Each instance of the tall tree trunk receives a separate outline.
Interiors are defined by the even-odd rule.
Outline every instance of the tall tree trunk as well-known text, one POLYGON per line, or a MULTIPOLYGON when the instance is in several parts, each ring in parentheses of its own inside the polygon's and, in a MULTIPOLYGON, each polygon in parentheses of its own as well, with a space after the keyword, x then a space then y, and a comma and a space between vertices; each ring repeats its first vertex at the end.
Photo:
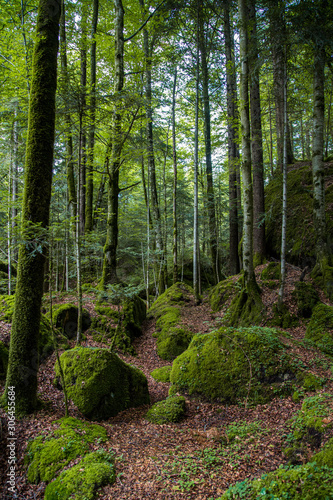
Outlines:
POLYGON ((237 194, 237 169, 239 169, 239 158, 238 135, 239 119, 235 62, 234 49, 234 42, 230 25, 230 3, 226 1, 224 9, 224 30, 225 44, 226 66, 227 90, 228 135, 228 154, 229 176, 229 268, 230 274, 234 275, 239 273, 240 269, 238 252, 239 240, 239 230, 237 194))
POLYGON ((212 168, 211 137, 211 119, 210 112, 209 89, 209 76, 207 62, 207 50, 205 36, 204 23, 202 9, 202 4, 200 1, 199 32, 199 46, 201 55, 202 85, 204 112, 205 142, 206 171, 207 183, 207 200, 208 216, 209 236, 210 252, 215 283, 217 283, 221 274, 217 235, 215 203, 212 168))
POLYGON ((177 283, 178 279, 177 249, 178 228, 177 221, 177 162, 176 139, 176 127, 175 118, 176 96, 177 74, 177 67, 176 67, 174 75, 173 93, 172 104, 172 135, 173 157, 173 222, 173 283, 177 283))
POLYGON ((108 172, 108 204, 107 231, 106 242, 104 248, 103 274, 102 281, 104 288, 107 284, 117 282, 117 257, 118 235, 118 196, 120 191, 119 186, 119 172, 122 148, 123 144, 122 137, 122 102, 121 95, 124 84, 124 39, 123 35, 124 19, 124 12, 122 0, 114 0, 115 8, 115 75, 114 92, 117 97, 115 101, 113 117, 113 131, 112 152, 111 165, 108 172))
MULTIPOLYGON (((156 256, 155 271, 158 278, 158 294, 164 293, 166 287, 165 278, 165 271, 164 250, 162 230, 161 217, 157 191, 154 147, 153 128, 152 95, 152 78, 151 71, 154 40, 149 45, 149 36, 148 32, 145 28, 143 31, 144 43, 145 73, 146 112, 147 126, 147 136, 148 170, 150 189, 150 197, 155 235, 156 247, 156 256)), ((141 7, 144 8, 144 1, 140 0, 141 7)))
POLYGON ((251 146, 251 150, 253 169, 253 238, 254 266, 258 265, 264 262, 266 252, 265 247, 265 225, 264 218, 265 212, 264 189, 264 174, 263 155, 262 134, 260 93, 259 78, 260 72, 258 56, 256 19, 255 0, 248 0, 249 14, 249 23, 250 27, 249 34, 249 59, 250 81, 250 96, 251 130, 252 135, 251 146))
POLYGON ((193 285, 195 300, 198 305, 200 302, 200 297, 199 276, 200 272, 199 261, 199 241, 198 218, 198 157, 199 135, 199 89, 200 67, 199 35, 199 17, 200 13, 199 6, 199 0, 197 3, 197 38, 196 61, 196 92, 195 115, 195 126, 194 149, 194 216, 193 239, 193 285))
POLYGON ((39 0, 35 47, 34 49, 26 156, 22 225, 24 244, 20 245, 17 282, 10 346, 9 359, 4 402, 7 403, 8 391, 15 390, 16 414, 27 414, 37 409, 37 375, 39 364, 38 350, 41 301, 42 300, 47 237, 45 233, 49 222, 49 212, 51 193, 55 120, 55 98, 57 78, 57 61, 59 22, 61 7, 60 0, 39 0), (40 230, 39 247, 34 246, 40 230))
POLYGON ((84 1, 82 4, 81 25, 81 31, 82 35, 80 43, 81 43, 80 52, 80 64, 81 68, 80 73, 80 91, 79 114, 80 118, 79 141, 80 154, 79 155, 80 160, 78 167, 80 171, 81 184, 80 191, 78 195, 80 199, 78 216, 80 223, 80 233, 83 237, 85 228, 85 216, 86 194, 86 176, 87 154, 86 118, 86 107, 87 77, 87 7, 84 1))
POLYGON ((93 228, 93 192, 94 188, 93 181, 93 170, 94 156, 95 134, 96 106, 96 37, 98 17, 99 0, 93 0, 93 13, 92 18, 91 41, 90 68, 90 119, 88 141, 87 173, 86 178, 86 197, 85 220, 85 231, 90 232, 93 228))
POLYGON ((316 238, 316 253, 317 259, 315 268, 313 272, 313 276, 321 276, 324 286, 329 297, 333 299, 333 275, 332 258, 327 239, 327 234, 325 210, 325 182, 323 158, 324 146, 324 114, 325 108, 324 104, 325 68, 325 48, 318 43, 315 47, 314 52, 314 102, 313 125, 312 167, 313 179, 313 220, 316 238))
POLYGON ((62 4, 60 23, 60 50, 61 72, 61 84, 64 95, 65 109, 65 117, 66 133, 65 137, 66 145, 66 169, 67 175, 68 201, 72 222, 72 233, 75 234, 75 230, 74 219, 76 215, 76 194, 74 174, 74 162, 73 147, 72 126, 68 103, 69 85, 67 58, 67 51, 65 21, 65 7, 64 0, 61 0, 62 4))
POLYGON ((239 10, 239 15, 241 24, 240 29, 240 58, 241 62, 240 83, 240 109, 241 129, 242 151, 242 158, 241 165, 242 169, 243 189, 244 222, 243 229, 243 262, 245 285, 251 284, 255 280, 253 268, 253 241, 252 237, 253 231, 253 196, 251 166, 251 152, 250 129, 249 106, 249 96, 248 92, 249 84, 248 51, 248 26, 247 22, 248 16, 247 4, 246 0, 238 0, 239 10))

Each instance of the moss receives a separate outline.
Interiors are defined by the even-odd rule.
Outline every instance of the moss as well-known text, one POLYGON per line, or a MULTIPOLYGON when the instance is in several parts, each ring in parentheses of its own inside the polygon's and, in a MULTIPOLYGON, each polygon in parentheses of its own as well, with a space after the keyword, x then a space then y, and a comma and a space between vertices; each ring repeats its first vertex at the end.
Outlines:
POLYGON ((255 404, 267 402, 277 396, 287 395, 293 392, 293 386, 301 369, 288 352, 290 348, 280 340, 281 332, 268 328, 252 327, 250 328, 222 328, 217 331, 206 334, 199 334, 194 336, 187 350, 174 360, 170 377, 171 385, 169 394, 174 394, 178 392, 201 396, 210 400, 218 400, 224 403, 237 403, 247 398, 248 390, 250 401, 255 404), (253 375, 250 381, 250 367, 253 375))
POLYGON ((97 489, 104 485, 114 483, 116 478, 113 454, 107 452, 103 450, 98 450, 88 454, 76 465, 69 469, 62 472, 55 481, 49 484, 45 491, 44 500, 79 500, 83 499, 88 500, 92 500, 96 497, 97 489))
POLYGON ((306 330, 305 339, 309 340, 315 343, 318 348, 324 352, 332 356, 333 354, 333 307, 320 303, 315 306, 311 318, 306 330))
POLYGON ((15 297, 14 295, 3 295, 1 296, 0 297, 0 318, 2 321, 9 322, 9 324, 12 320, 13 313, 14 311, 15 297))
POLYGON ((291 314, 287 306, 283 302, 281 305, 277 304, 274 304, 272 309, 273 315, 269 320, 269 325, 274 326, 281 327, 285 329, 291 328, 299 324, 299 320, 297 316, 291 314))
POLYGON ((176 305, 181 305, 189 301, 193 294, 193 289, 189 286, 182 282, 177 282, 166 290, 163 294, 160 295, 150 308, 148 312, 148 317, 157 319, 164 313, 164 309, 176 305))
POLYGON ((146 305, 144 301, 136 295, 129 299, 124 302, 123 307, 123 320, 122 324, 123 328, 128 334, 132 340, 137 337, 141 334, 141 326, 146 317, 146 305))
POLYGON ((298 310, 298 315, 302 317, 307 318, 311 317, 312 312, 314 307, 319 301, 319 297, 317 292, 312 284, 312 283, 303 282, 299 282, 295 284, 295 289, 293 292, 293 296, 296 298, 298 310))
MULTIPOLYGON (((53 312, 53 322, 56 328, 60 329, 66 337, 70 339, 75 337, 77 330, 78 310, 77 306, 69 303, 58 306, 55 306, 53 312)), ((91 325, 91 320, 89 312, 83 308, 82 315, 82 331, 86 331, 91 325)))
POLYGON ((171 327, 177 325, 177 324, 180 320, 181 312, 179 308, 175 306, 173 307, 169 307, 165 308, 162 315, 158 318, 156 322, 156 327, 160 330, 166 329, 164 330, 166 330, 171 327))
POLYGON ((282 499, 295 500, 328 500, 332 498, 333 469, 323 466, 319 466, 313 462, 300 466, 281 467, 277 470, 264 475, 259 479, 252 481, 246 480, 231 487, 218 500, 239 500, 243 499, 250 500, 255 500, 259 499, 266 500, 278 500, 282 499))
POLYGON ((224 324, 232 327, 257 325, 261 324, 265 315, 265 309, 261 298, 259 289, 256 285, 250 289, 243 288, 234 297, 224 317, 224 324))
POLYGON ((278 287, 279 285, 280 284, 276 281, 268 280, 264 280, 263 282, 262 280, 262 285, 265 286, 270 289, 274 289, 278 287))
POLYGON ((220 282, 214 287, 210 290, 209 297, 209 302, 213 311, 215 312, 220 310, 225 304, 241 287, 238 281, 235 281, 232 277, 220 282))
POLYGON ((287 446, 284 452, 290 463, 294 464, 298 464, 302 462, 304 456, 307 456, 309 447, 312 450, 317 449, 321 446, 322 437, 328 429, 332 427, 329 417, 333 410, 333 396, 327 393, 325 393, 305 398, 300 411, 289 421, 291 432, 287 438, 287 446))
POLYGON ((75 418, 67 417, 55 422, 60 426, 49 434, 41 434, 28 444, 27 451, 25 458, 25 463, 29 465, 27 473, 28 482, 39 483, 40 481, 49 482, 54 478, 57 472, 75 458, 89 451, 89 444, 99 442, 105 442, 107 439, 107 434, 105 428, 98 425, 87 423, 75 418))
POLYGON ((311 462, 315 462, 318 464, 316 465, 331 467, 329 468, 333 469, 333 438, 331 438, 325 445, 322 449, 311 458, 311 462))
MULTIPOLYGON (((8 261, 0 261, 0 272, 6 274, 8 279, 8 261)), ((16 265, 15 267, 12 263, 11 265, 11 272, 12 276, 16 276, 17 274, 16 265)))
POLYGON ((185 398, 181 396, 170 396, 165 400, 158 402, 151 407, 148 411, 145 418, 150 422, 158 424, 162 424, 170 422, 176 422, 180 421, 183 417, 185 413, 185 398))
POLYGON ((170 382, 170 375, 172 367, 173 366, 167 365, 156 369, 151 372, 151 376, 157 381, 162 382, 170 382))
POLYGON ((117 310, 114 309, 109 306, 105 305, 95 305, 95 312, 99 314, 100 315, 106 316, 111 319, 112 319, 116 322, 118 322, 119 318, 119 314, 117 310))
POLYGON ((0 341, 0 379, 4 379, 6 376, 7 371, 8 363, 9 350, 8 349, 2 341, 0 341))
POLYGON ((157 352, 159 356, 163 359, 168 360, 173 360, 179 355, 187 349, 193 336, 193 332, 190 331, 184 328, 175 327, 171 327, 167 329, 165 328, 158 334, 157 347, 157 352))
POLYGON ((329 299, 333 300, 333 267, 329 264, 332 264, 327 256, 322 256, 318 262, 318 260, 311 274, 312 277, 317 285, 325 291, 329 299))
MULTIPOLYGON (((61 355, 60 360, 64 372, 66 388, 68 395, 81 412, 89 418, 98 420, 108 418, 115 415, 126 408, 138 406, 149 403, 149 397, 147 379, 141 371, 125 363, 115 354, 105 349, 80 347, 65 352, 61 355)), ((55 366, 56 382, 60 383, 59 367, 57 362, 55 366)))
POLYGON ((260 276, 262 280, 279 280, 280 278, 281 267, 280 263, 276 262, 270 262, 262 271, 260 276))

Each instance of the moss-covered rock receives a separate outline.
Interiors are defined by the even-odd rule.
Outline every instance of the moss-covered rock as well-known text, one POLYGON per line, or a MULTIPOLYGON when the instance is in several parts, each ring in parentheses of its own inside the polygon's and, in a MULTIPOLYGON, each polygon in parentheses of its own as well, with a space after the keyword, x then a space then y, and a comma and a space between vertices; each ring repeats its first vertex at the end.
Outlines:
POLYGON ((295 286, 295 290, 293 291, 293 295, 296 299, 298 310, 298 314, 302 317, 307 318, 311 317, 313 310, 315 306, 319 301, 319 297, 317 292, 312 283, 306 282, 297 282, 295 286))
POLYGON ((51 483, 46 488, 44 496, 44 500, 92 500, 96 497, 98 488, 104 485, 114 483, 116 476, 114 464, 114 455, 103 450, 98 450, 85 455, 78 464, 69 469, 64 471, 51 483))
POLYGON ((0 342, 0 379, 4 379, 6 376, 8 363, 9 351, 8 347, 1 341, 0 342))
MULTIPOLYGON (((302 162, 288 167, 287 185, 288 195, 286 249, 286 253, 288 261, 301 267, 308 265, 313 266, 317 259, 315 245, 315 237, 313 223, 313 200, 312 169, 311 162, 306 163, 302 162)), ((282 199, 281 195, 282 189, 282 174, 277 174, 270 181, 265 190, 265 205, 270 208, 265 219, 266 235, 266 246, 267 254, 279 259, 281 242, 282 199)), ((328 235, 333 233, 333 216, 332 212, 333 202, 333 185, 331 181, 333 174, 333 164, 325 164, 325 170, 326 188, 325 192, 326 208, 326 221, 328 235)))
MULTIPOLYGON (((78 312, 78 306, 68 303, 58 306, 54 306, 53 315, 53 322, 56 328, 60 329, 64 335, 70 339, 75 338, 77 330, 78 312)), ((91 325, 91 320, 89 312, 83 308, 82 313, 82 331, 86 331, 91 325)))
POLYGON ((146 317, 146 305, 144 301, 136 295, 130 299, 126 300, 123 305, 123 320, 122 324, 123 328, 128 334, 132 340, 140 335, 142 331, 141 326, 146 317))
POLYGON ((151 372, 151 376, 157 381, 162 382, 166 382, 164 383, 170 382, 170 375, 172 367, 171 365, 167 365, 156 369, 151 372))
POLYGON ((333 438, 331 438, 325 445, 322 449, 311 458, 311 462, 315 462, 318 464, 316 465, 331 467, 329 468, 333 469, 333 438))
MULTIPOLYGON (((79 347, 65 352, 61 355, 60 360, 64 374, 66 387, 68 395, 81 412, 88 418, 99 420, 108 418, 127 408, 140 406, 149 403, 149 397, 147 379, 141 371, 125 363, 115 354, 105 349, 79 347)), ((60 377, 58 361, 55 366, 56 378, 56 383, 60 384, 60 377)))
POLYGON ((299 319, 297 316, 292 314, 286 304, 282 303, 283 304, 274 304, 272 310, 273 314, 271 318, 269 319, 268 324, 272 326, 280 327, 286 329, 294 327, 299 324, 299 319))
POLYGON ((306 330, 305 339, 309 340, 315 343, 318 348, 329 355, 333 356, 333 307, 320 303, 315 306, 311 318, 306 330))
POLYGON ((193 332, 185 328, 177 327, 171 327, 167 329, 165 328, 158 334, 157 347, 157 352, 160 358, 167 360, 173 360, 179 355, 187 349, 193 336, 193 332))
POLYGON ((163 424, 171 422, 176 422, 180 421, 183 417, 185 413, 185 397, 173 395, 162 401, 155 403, 148 411, 146 415, 147 420, 153 423, 159 424, 163 424))
POLYGON ((328 429, 332 427, 332 423, 329 418, 333 411, 333 395, 326 393, 322 393, 304 399, 301 409, 289 422, 291 431, 287 439, 287 447, 283 450, 290 463, 295 464, 299 464, 303 462, 308 453, 308 450, 314 450, 320 447, 323 436, 328 429))
POLYGON ((193 289, 189 286, 182 282, 177 282, 166 290, 163 294, 160 295, 150 308, 147 315, 149 318, 153 318, 157 319, 164 314, 164 310, 169 307, 177 305, 180 306, 189 301, 193 293, 193 289))
POLYGON ((233 298, 229 307, 225 313, 223 323, 227 326, 235 327, 257 325, 261 325, 266 313, 265 308, 261 298, 259 286, 255 285, 254 286, 240 289, 233 298))
POLYGON ((58 427, 50 433, 46 434, 41 434, 28 444, 27 450, 25 458, 25 463, 28 467, 27 475, 28 481, 32 483, 47 482, 51 481, 59 470, 66 466, 72 460, 88 452, 90 443, 105 442, 107 439, 107 434, 105 428, 95 424, 91 424, 72 417, 68 417, 57 421, 58 427))
POLYGON ((278 500, 282 499, 291 500, 332 500, 333 469, 325 466, 320 466, 313 462, 301 466, 293 466, 281 467, 277 470, 264 475, 259 479, 252 481, 246 480, 236 484, 228 489, 218 500, 259 500, 278 500))
POLYGON ((281 266, 279 262, 270 262, 262 271, 260 276, 262 280, 279 280, 280 278, 281 266))
POLYGON ((217 331, 206 334, 194 336, 187 350, 174 360, 170 377, 171 385, 169 394, 181 393, 200 396, 210 400, 218 400, 224 403, 236 403, 245 399, 249 394, 249 400, 255 404, 268 402, 275 397, 290 394, 293 390, 293 384, 301 385, 306 374, 293 359, 289 353, 290 347, 280 339, 282 333, 271 328, 252 327, 250 328, 222 328, 217 331))
POLYGON ((230 299, 232 297, 241 289, 241 284, 232 277, 220 282, 210 290, 209 295, 209 300, 211 307, 214 312, 219 311, 230 299))

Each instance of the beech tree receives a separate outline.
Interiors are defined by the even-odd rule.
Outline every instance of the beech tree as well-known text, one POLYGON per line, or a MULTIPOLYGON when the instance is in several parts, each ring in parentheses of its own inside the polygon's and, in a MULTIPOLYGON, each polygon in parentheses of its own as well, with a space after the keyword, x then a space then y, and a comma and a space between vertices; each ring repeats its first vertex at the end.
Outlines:
POLYGON ((18 414, 27 414, 37 409, 37 375, 39 363, 38 354, 40 313, 43 290, 44 271, 47 248, 47 231, 51 193, 55 120, 55 98, 57 79, 57 60, 59 25, 61 6, 60 0, 39 0, 36 36, 33 58, 29 112, 28 135, 26 149, 26 156, 22 224, 22 243, 19 251, 18 272, 10 346, 8 368, 4 398, 5 404, 9 388, 15 387, 16 399, 16 409, 18 414))

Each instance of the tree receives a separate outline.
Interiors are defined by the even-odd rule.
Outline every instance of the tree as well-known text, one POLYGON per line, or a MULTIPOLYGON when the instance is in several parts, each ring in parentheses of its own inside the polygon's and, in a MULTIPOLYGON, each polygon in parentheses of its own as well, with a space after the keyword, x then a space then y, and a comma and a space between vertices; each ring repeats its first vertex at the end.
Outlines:
POLYGON ((5 403, 9 388, 15 387, 17 413, 28 414, 37 408, 37 384, 40 311, 43 291, 44 270, 47 247, 47 231, 51 193, 55 120, 55 98, 57 79, 57 61, 59 22, 61 9, 60 0, 39 0, 35 48, 34 49, 27 143, 22 221, 23 242, 19 251, 18 274, 15 301, 5 393, 5 403))

